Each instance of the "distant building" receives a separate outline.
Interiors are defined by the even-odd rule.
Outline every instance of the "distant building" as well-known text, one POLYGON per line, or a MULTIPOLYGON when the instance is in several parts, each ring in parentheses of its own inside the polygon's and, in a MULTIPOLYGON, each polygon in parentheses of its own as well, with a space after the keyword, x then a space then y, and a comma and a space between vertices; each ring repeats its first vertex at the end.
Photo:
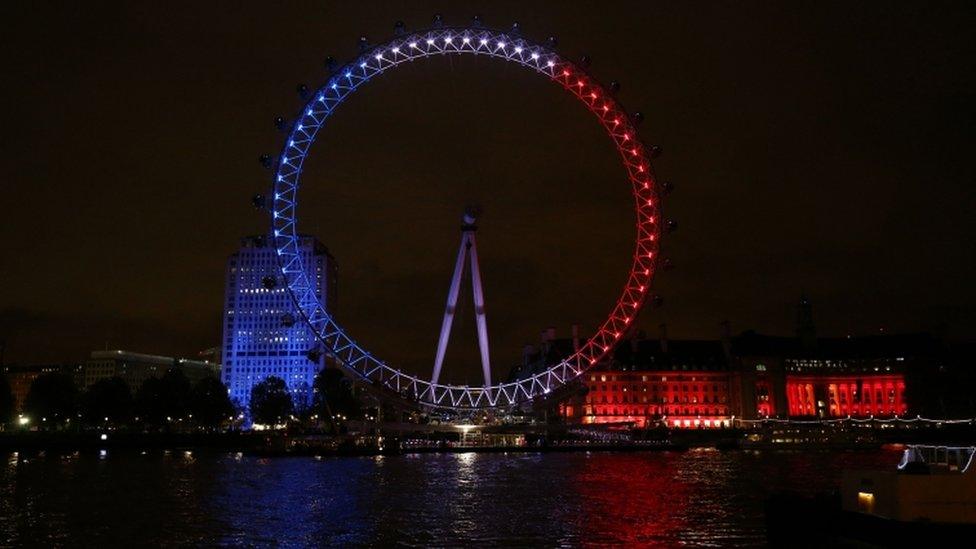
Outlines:
POLYGON ((62 373, 71 377, 77 383, 83 369, 83 365, 73 364, 46 364, 42 365, 12 365, 4 366, 1 373, 6 375, 14 400, 17 412, 23 411, 23 406, 33 381, 41 375, 52 373, 62 373))
MULTIPOLYGON (((223 380, 229 389, 231 397, 240 407, 247 408, 252 387, 270 376, 282 377, 297 403, 308 403, 315 374, 324 366, 326 358, 322 352, 315 361, 309 360, 308 351, 317 348, 316 335, 302 320, 287 289, 283 286, 274 248, 265 236, 252 236, 242 239, 240 249, 227 260, 222 348, 223 380), (273 288, 264 287, 263 278, 271 276, 279 283, 273 288)), ((309 273, 314 273, 313 284, 317 295, 324 303, 328 312, 335 314, 337 298, 337 264, 325 246, 312 236, 300 236, 301 258, 309 273)))
MULTIPOLYGON (((720 341, 669 341, 663 325, 658 341, 639 337, 619 344, 610 357, 586 372, 576 383, 576 390, 560 395, 559 412, 569 423, 627 423, 639 426, 666 424, 670 427, 707 427, 728 426, 733 418, 753 419, 767 417, 853 418, 886 417, 926 411, 947 418, 956 410, 972 409, 975 399, 953 396, 951 388, 934 386, 941 379, 964 379, 947 368, 943 342, 928 334, 885 335, 837 338, 817 338, 810 303, 805 297, 798 306, 797 331, 794 337, 769 336, 748 332, 732 338, 726 328, 720 341)), ((530 375, 570 354, 580 344, 544 336, 538 353, 527 353, 526 366, 516 370, 515 376, 530 375)))
POLYGON ((889 335, 836 338, 818 338, 814 347, 810 348, 793 338, 746 333, 732 340, 737 366, 734 378, 740 416, 749 419, 771 416, 797 416, 827 418, 885 416, 900 415, 908 412, 910 402, 906 395, 907 381, 914 371, 940 361, 940 341, 926 334, 889 335))
POLYGON ((148 378, 161 377, 171 368, 179 369, 192 384, 205 377, 219 377, 220 365, 213 362, 145 354, 122 350, 109 350, 107 351, 93 351, 89 359, 74 377, 79 390, 85 390, 102 379, 120 377, 125 381, 133 392, 137 391, 148 378))
POLYGON ((89 360, 81 364, 73 364, 11 365, 3 367, 2 373, 6 375, 12 391, 18 411, 22 411, 23 405, 35 379, 44 374, 59 373, 69 376, 79 391, 85 391, 100 380, 119 376, 125 381, 133 393, 141 387, 144 381, 152 377, 162 377, 170 368, 180 369, 192 384, 205 377, 219 377, 220 365, 212 362, 145 354, 122 350, 92 351, 89 360))
POLYGON ((660 338, 656 340, 637 337, 618 346, 611 359, 586 372, 580 379, 582 391, 559 404, 559 414, 571 422, 589 424, 631 424, 640 428, 666 424, 671 427, 688 428, 729 427, 735 413, 731 406, 730 363, 721 342, 716 340, 669 340, 663 325, 660 338))

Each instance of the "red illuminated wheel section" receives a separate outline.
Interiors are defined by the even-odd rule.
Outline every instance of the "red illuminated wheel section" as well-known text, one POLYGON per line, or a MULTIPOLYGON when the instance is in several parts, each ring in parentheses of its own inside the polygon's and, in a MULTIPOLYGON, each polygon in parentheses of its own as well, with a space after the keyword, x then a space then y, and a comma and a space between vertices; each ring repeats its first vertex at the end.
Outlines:
POLYGON ((293 297, 299 312, 315 333, 327 353, 347 369, 381 389, 424 405, 446 408, 465 409, 514 406, 550 392, 567 383, 601 360, 628 330, 645 301, 656 266, 660 233, 657 188, 650 161, 650 149, 640 141, 632 119, 610 93, 581 68, 551 49, 510 34, 478 28, 442 28, 405 35, 364 52, 359 58, 335 71, 324 85, 312 94, 294 122, 275 165, 270 209, 273 240, 280 268, 281 280, 293 297), (636 219, 635 246, 632 267, 617 302, 597 331, 572 355, 544 371, 516 381, 480 387, 433 383, 402 371, 371 355, 335 322, 314 292, 313 275, 303 263, 298 242, 297 218, 298 192, 303 164, 319 131, 324 128, 329 117, 350 94, 379 74, 386 73, 409 61, 439 55, 476 55, 513 62, 554 82, 576 97, 598 119, 618 151, 632 189, 636 219))

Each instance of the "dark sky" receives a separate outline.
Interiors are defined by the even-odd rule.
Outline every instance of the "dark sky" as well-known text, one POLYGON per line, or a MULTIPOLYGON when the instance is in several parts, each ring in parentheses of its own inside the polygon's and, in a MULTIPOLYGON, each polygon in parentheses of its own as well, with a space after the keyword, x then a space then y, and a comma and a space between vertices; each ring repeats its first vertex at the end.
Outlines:
MULTIPOLYGON (((266 222, 248 203, 269 177, 255 159, 281 146, 272 118, 299 109, 296 83, 322 84, 326 55, 350 61, 361 33, 385 41, 398 18, 417 30, 441 11, 449 23, 465 24, 477 12, 493 27, 520 21, 528 39, 557 35, 564 55, 590 54, 597 78, 622 81, 622 103, 647 114, 642 137, 666 148, 655 169, 678 188, 665 207, 681 228, 664 246, 677 268, 654 281, 667 306, 643 314, 639 324, 650 333, 665 321, 672 337, 714 337, 723 318, 734 328, 789 334, 800 292, 812 298, 821 334, 947 329, 954 337, 969 337, 976 328, 974 181, 976 3, 832 2, 425 3, 403 1, 384 3, 69 3, 6 2, 0 8, 4 145, 0 334, 7 342, 7 361, 79 360, 102 346, 185 356, 218 343, 225 261, 242 235, 263 231, 266 222)), ((467 202, 485 206, 478 235, 496 370, 500 372, 549 324, 565 335, 574 321, 590 329, 611 308, 629 267, 633 219, 624 172, 594 118, 560 88, 512 64, 464 57, 423 61, 376 79, 340 109, 319 138, 304 178, 299 228, 322 239, 340 261, 340 317, 355 335, 383 357, 421 373, 429 370, 458 239, 458 216, 467 202)), ((472 308, 465 293, 446 375, 451 381, 478 381, 472 308)))

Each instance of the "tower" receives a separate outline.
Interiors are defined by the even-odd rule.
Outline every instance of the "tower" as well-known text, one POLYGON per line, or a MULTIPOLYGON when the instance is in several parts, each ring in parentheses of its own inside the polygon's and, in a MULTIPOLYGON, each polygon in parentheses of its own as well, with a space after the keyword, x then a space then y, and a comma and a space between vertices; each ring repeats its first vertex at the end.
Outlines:
POLYGON ((796 334, 804 350, 813 350, 816 346, 816 331, 813 319, 812 306, 809 300, 805 295, 801 295, 797 310, 797 315, 796 334))
MULTIPOLYGON (((280 273, 271 240, 266 236, 250 236, 242 239, 240 249, 227 260, 222 346, 223 363, 222 380, 229 390, 231 399, 242 408, 247 408, 252 387, 270 376, 277 376, 285 381, 297 408, 309 405, 315 375, 324 367, 325 357, 321 354, 311 361, 307 351, 316 347, 316 336, 302 320, 286 287, 280 284, 268 289, 263 282, 266 277, 278 277, 280 273)), ((314 237, 303 235, 299 238, 302 261, 315 276, 316 293, 331 314, 335 313, 337 297, 337 264, 325 246, 314 237)))

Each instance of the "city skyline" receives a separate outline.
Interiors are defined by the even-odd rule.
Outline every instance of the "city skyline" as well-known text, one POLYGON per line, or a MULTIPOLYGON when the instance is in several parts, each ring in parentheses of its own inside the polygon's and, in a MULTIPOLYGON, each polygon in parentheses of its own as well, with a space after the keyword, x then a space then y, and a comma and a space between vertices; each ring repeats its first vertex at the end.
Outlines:
MULTIPOLYGON (((963 95, 974 76, 961 35, 945 31, 949 14, 916 6, 879 10, 838 4, 820 8, 713 7, 695 15, 695 25, 675 23, 696 9, 669 5, 661 15, 633 4, 629 21, 590 22, 581 8, 549 14, 503 7, 477 10, 491 27, 521 21, 525 35, 540 41, 557 29, 563 54, 589 53, 601 81, 621 80, 623 104, 646 114, 645 140, 664 145, 657 175, 678 188, 664 208, 681 226, 663 245, 677 268, 653 281, 666 306, 643 314, 639 324, 646 332, 665 321, 674 337, 713 337, 723 319, 738 328, 788 334, 795 300, 803 292, 815 302, 823 334, 937 330, 945 322, 952 337, 966 336, 974 327, 972 220, 963 207, 971 201, 963 95), (870 16, 886 22, 866 35, 857 23, 870 16), (895 41, 911 29, 917 41, 895 41)), ((282 43, 277 29, 296 25, 298 7, 265 17, 204 5, 194 17, 137 8, 83 10, 80 25, 64 11, 47 18, 33 58, 7 63, 22 86, 3 92, 18 105, 27 93, 52 112, 27 108, 10 121, 27 135, 7 150, 18 159, 9 196, 26 207, 11 212, 3 233, 15 259, 4 262, 0 322, 10 362, 59 360, 107 346, 186 356, 219 342, 223 260, 242 235, 263 231, 266 220, 247 205, 268 179, 255 157, 281 145, 271 120, 296 111, 295 84, 324 81, 323 57, 352 58, 360 32, 383 41, 396 19, 346 8, 320 9, 295 44, 282 43), (14 234, 41 220, 29 243, 14 234)), ((344 267, 341 316, 354 335, 390 359, 425 373, 431 364, 456 242, 456 216, 470 200, 486 205, 479 237, 495 363, 507 364, 548 325, 565 335, 573 322, 590 329, 609 309, 632 251, 632 216, 623 178, 602 136, 576 105, 509 68, 460 60, 436 60, 365 91, 326 134, 310 165, 301 229, 323 240, 344 267), (417 136, 463 135, 466 139, 408 139, 417 136), (458 114, 447 121, 438 109, 458 114)), ((478 370, 473 326, 462 313, 448 357, 478 370)), ((462 25, 471 14, 431 9, 462 25)), ((427 18, 402 16, 410 29, 428 26, 427 18)), ((7 39, 19 45, 27 36, 16 32, 7 39)))

